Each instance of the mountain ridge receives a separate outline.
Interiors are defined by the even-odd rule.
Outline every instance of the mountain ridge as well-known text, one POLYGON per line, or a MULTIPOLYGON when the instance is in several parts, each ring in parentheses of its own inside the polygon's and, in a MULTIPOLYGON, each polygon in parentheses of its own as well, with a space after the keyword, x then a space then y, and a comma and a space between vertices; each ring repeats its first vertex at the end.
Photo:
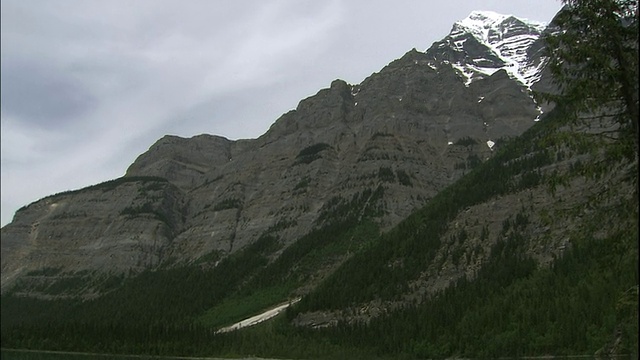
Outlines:
MULTIPOLYGON (((186 139, 174 136, 163 136, 127 168, 125 178, 155 177, 169 180, 172 190, 164 184, 145 181, 128 183, 129 189, 109 188, 113 209, 92 207, 93 203, 106 201, 102 193, 83 192, 63 195, 63 202, 48 197, 44 206, 29 206, 41 209, 34 222, 20 212, 12 223, 2 228, 4 238, 22 248, 3 253, 3 292, 16 277, 5 274, 22 274, 45 267, 61 268, 67 271, 109 271, 108 259, 116 259, 113 269, 138 271, 163 264, 189 262, 212 253, 226 256, 267 235, 277 236, 285 247, 321 224, 322 215, 337 203, 365 191, 385 194, 378 199, 376 221, 384 230, 392 227, 447 185, 489 157, 501 141, 520 134, 534 123, 541 112, 525 86, 512 79, 504 69, 464 86, 455 68, 444 61, 434 67, 430 51, 440 45, 435 44, 424 53, 413 49, 356 85, 336 80, 316 94, 300 101, 297 107, 278 118, 266 133, 256 139, 232 140, 205 134, 186 139), (52 245, 42 238, 59 238, 67 249, 55 259, 41 257, 38 252, 52 245), (103 250, 91 256, 75 257, 95 247, 103 250), (83 227, 90 221, 103 225, 83 227), (21 254, 19 262, 12 254, 21 254)), ((485 46, 476 56, 490 50, 485 46)))
MULTIPOLYGON (((356 86, 337 80, 284 115, 261 138, 239 142, 205 135, 191 139, 164 137, 138 158, 125 177, 74 192, 49 197, 24 208, 13 225, 1 230, 26 268, 10 268, 3 247, 2 346, 117 353, 204 356, 245 356, 251 354, 282 358, 483 358, 536 356, 637 354, 638 244, 637 155, 615 118, 603 116, 597 121, 578 122, 562 103, 541 114, 527 88, 502 69, 469 82, 449 63, 433 66, 433 53, 412 50, 356 86), (294 299, 284 314, 250 328, 226 333, 219 330, 294 299), (100 272, 98 265, 105 264, 119 272, 100 272), (17 276, 13 283, 5 282, 7 273, 17 276), (91 249, 78 257, 78 249, 91 249)), ((460 53, 452 48, 434 53, 444 56, 460 53)), ((485 45, 468 59, 486 55, 485 45)), ((526 53, 541 54, 534 44, 526 53)), ((550 81, 542 70, 540 82, 550 81)))

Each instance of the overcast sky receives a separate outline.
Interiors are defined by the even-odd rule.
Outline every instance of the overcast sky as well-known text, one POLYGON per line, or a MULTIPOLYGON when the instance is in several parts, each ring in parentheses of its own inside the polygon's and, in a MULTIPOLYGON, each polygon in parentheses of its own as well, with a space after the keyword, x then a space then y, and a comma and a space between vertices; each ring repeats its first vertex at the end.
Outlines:
POLYGON ((80 188, 122 176, 135 158, 166 133, 187 137, 203 133, 215 134, 234 139, 259 137, 281 115, 337 78, 356 84, 413 48, 424 51, 434 42, 447 35, 455 21, 463 19, 473 10, 489 10, 548 23, 561 6, 560 0, 448 0, 442 1, 408 0, 375 1, 369 0, 236 0, 232 1, 108 0, 1 0, 1 225, 9 223, 17 209, 47 195, 80 188))

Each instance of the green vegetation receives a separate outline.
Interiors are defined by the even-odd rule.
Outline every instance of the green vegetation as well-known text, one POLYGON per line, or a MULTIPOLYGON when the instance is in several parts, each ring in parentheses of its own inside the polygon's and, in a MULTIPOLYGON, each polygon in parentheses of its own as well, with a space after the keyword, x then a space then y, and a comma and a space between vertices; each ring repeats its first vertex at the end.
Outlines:
POLYGON ((37 270, 28 271, 27 276, 51 276, 59 274, 62 270, 62 268, 45 267, 37 270))
MULTIPOLYGON (((178 267, 144 272, 134 277, 108 278, 103 281, 111 291, 101 297, 86 301, 66 299, 46 300, 20 297, 15 290, 2 296, 1 340, 4 347, 162 355, 201 356, 260 356, 290 358, 484 358, 556 355, 620 355, 638 358, 638 198, 614 190, 637 185, 637 138, 580 133, 571 128, 577 111, 598 110, 610 100, 627 103, 629 86, 618 72, 635 59, 626 55, 629 46, 637 51, 637 11, 629 16, 623 11, 636 1, 599 0, 595 1, 563 1, 571 5, 568 17, 580 20, 557 40, 574 51, 557 50, 552 64, 564 58, 572 68, 559 80, 566 91, 555 110, 518 138, 501 146, 490 160, 474 167, 464 178, 437 194, 421 209, 382 235, 375 222, 384 210, 384 186, 364 189, 348 198, 334 197, 323 205, 315 229, 292 244, 284 244, 275 236, 295 219, 283 219, 252 244, 210 266, 210 261, 218 261, 219 253, 206 254, 204 261, 178 267), (502 229, 491 238, 488 224, 476 223, 476 234, 467 227, 451 228, 451 223, 465 210, 499 197, 528 193, 528 189, 544 190, 556 198, 559 205, 541 208, 525 202, 502 220, 502 229), (446 251, 453 264, 461 264, 471 252, 488 254, 471 276, 462 276, 447 288, 419 297, 411 288, 438 259, 439 251, 446 251), (367 304, 398 304, 364 321, 342 321, 332 327, 317 329, 294 327, 291 321, 307 311, 354 313, 367 304), (219 326, 226 325, 304 292, 303 300, 274 320, 238 332, 215 334, 219 326), (566 227, 566 244, 547 254, 555 257, 548 267, 537 262, 531 245, 532 235, 553 224, 566 227), (560 190, 578 181, 600 185, 599 190, 574 207, 563 207, 560 190), (604 179, 612 174, 623 175, 620 183, 609 184, 604 179), (602 87, 615 98, 599 91, 597 79, 607 80, 602 87), (584 45, 577 44, 575 36, 585 33, 584 45), (607 30, 612 32, 611 44, 605 44, 607 30), (483 242, 472 244, 474 235, 483 242), (582 24, 595 31, 586 33, 582 24), (635 30, 633 39, 626 30, 635 30), (620 19, 630 21, 622 27, 620 19)), ((312 163, 328 145, 320 142, 301 151, 295 163, 312 163)), ((382 167, 373 175, 380 182, 406 181, 389 167, 382 167)), ((637 129, 637 115, 626 105, 622 133, 628 135, 628 127, 637 129)), ((242 206, 238 199, 228 199, 216 205, 223 209, 242 206)), ((33 277, 63 275, 46 268, 33 272, 33 277)))
POLYGON ((51 196, 54 197, 63 194, 94 190, 110 191, 123 184, 133 182, 141 182, 147 186, 153 188, 155 182, 164 183, 170 185, 167 179, 161 177, 149 176, 125 176, 120 178, 112 180, 107 181, 78 190, 60 193, 51 196))
POLYGON ((11 290, 15 293, 34 292, 47 296, 60 297, 76 296, 79 294, 89 292, 106 293, 120 286, 124 278, 124 275, 117 275, 93 273, 86 270, 74 272, 63 272, 63 268, 53 268, 47 267, 42 269, 28 272, 27 276, 18 280, 11 290))
MULTIPOLYGON (((637 353, 637 229, 628 229, 605 239, 575 238, 575 246, 549 268, 537 268, 533 261, 521 253, 522 240, 518 232, 510 231, 510 235, 492 248, 489 260, 472 281, 463 278, 452 287, 421 304, 407 307, 373 320, 368 324, 341 324, 331 329, 313 330, 291 327, 286 320, 293 318, 299 309, 270 322, 236 333, 214 334, 213 330, 240 317, 249 316, 274 303, 287 293, 287 288, 269 287, 244 296, 240 293, 223 300, 192 323, 178 322, 164 323, 167 308, 160 312, 156 323, 142 324, 135 321, 117 322, 108 326, 87 322, 73 322, 68 315, 77 309, 64 302, 50 302, 2 297, 3 314, 17 314, 6 310, 34 311, 31 316, 42 320, 52 314, 45 309, 66 312, 68 318, 58 325, 13 327, 12 332, 5 332, 3 319, 3 345, 39 344, 38 339, 48 339, 43 345, 48 348, 112 352, 187 355, 238 355, 257 354, 274 357, 373 358, 381 357, 436 358, 452 356, 471 357, 492 357, 549 354, 592 354, 614 343, 618 333, 620 353, 637 353)), ((165 297, 175 297, 170 287, 165 289, 165 297)), ((626 203, 618 212, 631 210, 626 203)), ((182 302, 178 297, 175 307, 182 302)))
POLYGON ((467 157, 467 169, 473 169, 480 165, 482 162, 482 161, 476 154, 472 154, 467 157))
POLYGON ((540 98, 563 104, 572 109, 572 118, 582 122, 596 122, 606 117, 615 117, 624 130, 621 134, 632 142, 637 153, 638 149, 638 43, 638 0, 563 0, 565 7, 553 20, 565 31, 555 31, 547 33, 544 38, 547 44, 546 51, 549 58, 549 68, 554 76, 554 81, 560 88, 560 93, 537 94, 540 98))
POLYGON ((454 143, 454 145, 467 146, 471 146, 476 145, 478 144, 477 140, 474 139, 468 136, 461 138, 454 143))
POLYGON ((263 237, 241 251, 226 258, 213 268, 194 265, 154 271, 145 271, 134 277, 124 279, 120 288, 94 300, 88 301, 71 300, 51 302, 40 300, 27 301, 23 304, 21 300, 10 293, 2 297, 2 314, 16 314, 2 319, 2 328, 21 324, 25 326, 37 326, 40 322, 32 316, 18 316, 17 314, 28 314, 33 311, 41 312, 50 324, 81 323, 87 322, 99 326, 145 326, 151 324, 175 324, 190 323, 193 316, 197 316, 221 301, 241 284, 243 280, 267 264, 267 256, 278 248, 276 239, 271 237, 263 237), (35 310, 41 307, 46 307, 50 304, 55 311, 35 310))
POLYGON ((310 182, 310 178, 309 177, 305 177, 299 181, 295 186, 293 190, 296 191, 296 190, 305 189, 309 186, 310 182))
MULTIPOLYGON (((571 234, 570 245, 551 267, 539 267, 525 251, 531 227, 535 225, 527 206, 505 219, 498 241, 487 251, 477 245, 465 251, 472 235, 465 227, 454 232, 451 239, 443 239, 449 223, 461 211, 494 197, 536 187, 567 186, 573 178, 587 176, 594 180, 603 175, 602 158, 609 168, 629 161, 628 154, 616 157, 618 141, 601 141, 563 130, 561 108, 513 142, 507 143, 493 157, 429 201, 431 202, 382 236, 374 222, 384 209, 382 185, 355 193, 349 198, 336 197, 325 203, 315 230, 285 248, 275 235, 295 220, 281 219, 257 242, 219 261, 217 251, 188 266, 144 272, 135 277, 104 279, 109 293, 90 301, 25 299, 11 293, 2 296, 2 346, 84 351, 176 355, 236 356, 254 354, 273 357, 376 358, 419 358, 594 354, 611 352, 637 354, 637 288, 638 284, 637 199, 609 201, 603 197, 571 234), (444 242, 455 242, 449 254, 453 263, 462 263, 470 253, 488 252, 488 257, 471 279, 463 277, 446 290, 404 305, 366 323, 340 323, 335 327, 315 330, 294 327, 288 322, 305 311, 350 310, 373 301, 398 301, 410 291, 410 286, 432 262, 444 242), (294 297, 302 286, 316 286, 297 305, 275 320, 239 332, 216 334, 215 330, 294 297), (563 170, 544 172, 539 169, 556 161, 560 158, 589 155, 563 170), (604 238, 595 236, 604 224, 619 224, 604 238)), ((540 222, 559 221, 553 209, 541 209, 540 222)), ((490 230, 484 225, 477 235, 486 242, 490 230)), ((584 212, 573 210, 562 215, 577 218, 584 212)), ((42 269, 39 273, 55 275, 55 269, 42 269)), ((633 170, 626 181, 636 181, 633 170)))
POLYGON ((208 327, 219 328, 232 324, 240 319, 242 319, 259 314, 265 309, 270 307, 288 298, 292 290, 292 286, 289 284, 263 288, 253 291, 246 290, 233 296, 226 298, 223 302, 208 310, 198 318, 198 323, 208 327))
POLYGON ((413 185, 411 179, 411 177, 403 170, 396 170, 396 174, 398 179, 398 181, 401 185, 410 187, 413 185))
POLYGON ((281 219, 273 225, 268 228, 265 232, 266 234, 270 234, 279 232, 283 230, 297 225, 297 221, 295 220, 281 219))
POLYGON ((321 211, 317 221, 318 224, 329 223, 337 221, 343 222, 346 219, 353 222, 355 218, 359 221, 369 218, 375 218, 381 216, 384 211, 384 206, 381 202, 385 189, 381 184, 375 190, 368 188, 360 192, 354 193, 351 199, 347 200, 340 197, 334 197, 325 203, 321 211))
POLYGON ((619 353, 637 353, 637 313, 630 311, 633 305, 637 306, 637 300, 628 295, 637 290, 637 271, 633 271, 638 256, 631 252, 621 257, 621 253, 609 244, 628 246, 630 251, 637 250, 634 232, 616 234, 607 239, 586 238, 579 242, 550 268, 537 269, 532 260, 519 254, 517 237, 498 242, 492 250, 490 260, 472 281, 461 279, 456 285, 418 306, 412 306, 371 322, 368 326, 342 326, 324 332, 338 341, 360 344, 381 353, 400 353, 419 358, 459 356, 464 357, 495 357, 552 354, 556 355, 593 354, 615 341, 616 328, 622 333, 619 353), (625 316, 621 318, 618 304, 627 299, 625 316), (378 334, 394 334, 390 338, 378 334))
MULTIPOLYGON (((76 190, 71 190, 62 192, 47 196, 40 200, 51 199, 61 196, 76 194, 91 191, 100 190, 104 192, 111 191, 121 185, 134 182, 141 182, 151 189, 158 185, 153 183, 163 183, 170 187, 170 184, 167 179, 153 176, 124 176, 116 179, 107 181, 80 189, 76 190)), ((20 208, 18 212, 26 209, 30 205, 27 205, 20 208)))
POLYGON ((213 209, 214 211, 218 211, 230 209, 237 209, 242 208, 243 203, 240 199, 234 198, 230 198, 223 200, 216 204, 213 209))
MULTIPOLYGON (((2 314, 11 314, 2 320, 2 346, 40 348, 60 350, 176 355, 247 354, 259 352, 276 356, 309 354, 309 350, 323 354, 330 349, 332 354, 344 353, 344 348, 318 343, 309 336, 300 338, 281 320, 276 322, 278 330, 286 328, 287 334, 274 334, 272 329, 251 329, 254 334, 215 334, 215 330, 246 316, 257 314, 266 308, 291 298, 293 290, 309 282, 311 278, 320 278, 328 271, 348 252, 356 251, 378 237, 378 229, 373 222, 365 221, 354 227, 355 215, 347 219, 333 218, 331 225, 316 230, 285 249, 275 261, 269 264, 267 258, 281 246, 273 236, 262 236, 259 241, 224 259, 214 268, 195 265, 145 272, 124 281, 121 287, 100 298, 85 302, 73 300, 46 301, 20 298, 10 294, 2 297, 2 314), (298 342, 279 344, 272 342, 280 338, 298 338, 298 342), (246 339, 251 339, 251 346, 245 343, 246 339), (50 324, 43 329, 42 323, 50 324)), ((356 350, 347 353, 357 354, 356 350)))
POLYGON ((129 206, 120 211, 120 215, 126 216, 132 218, 142 215, 147 214, 152 216, 158 220, 162 222, 171 228, 172 222, 166 214, 151 203, 147 202, 143 204, 136 206, 129 206))
MULTIPOLYGON (((498 196, 543 185, 553 191, 575 176, 597 177, 607 169, 587 160, 574 163, 567 173, 541 173, 539 169, 561 158, 591 153, 595 145, 576 133, 559 133, 549 118, 514 143, 508 143, 495 157, 431 200, 428 205, 379 238, 374 219, 384 207, 380 202, 383 187, 356 192, 350 199, 334 198, 326 204, 316 230, 286 248, 274 262, 269 259, 282 245, 275 236, 264 236, 258 242, 225 259, 213 268, 199 264, 144 273, 129 279, 113 278, 107 295, 91 301, 27 299, 10 294, 2 296, 2 345, 8 347, 162 355, 199 356, 231 356, 254 355, 290 358, 397 358, 496 357, 609 353, 638 355, 638 285, 637 200, 604 206, 590 214, 585 227, 572 234, 571 247, 549 267, 538 267, 533 259, 524 253, 526 230, 532 219, 523 211, 504 221, 503 238, 491 248, 489 258, 471 279, 461 278, 455 285, 416 304, 411 303, 365 323, 339 323, 336 327, 314 330, 294 327, 288 322, 304 311, 350 309, 374 300, 398 300, 409 291, 409 285, 434 260, 449 221, 465 208, 498 196), (284 316, 238 333, 216 334, 216 329, 290 298, 303 283, 318 286, 284 316), (624 226, 603 239, 594 236, 613 213, 624 226)), ((75 286, 70 276, 51 286, 50 294, 59 294, 75 286)), ((462 261, 464 255, 460 247, 450 254, 454 263, 462 261)), ((458 243, 467 242, 469 234, 464 229, 455 234, 458 243)), ((41 269, 36 275, 56 275, 55 269, 41 269)), ((287 221, 274 225, 273 232, 286 227, 287 221)), ((224 206, 219 209, 237 207, 231 198, 224 206)), ((131 209, 132 213, 144 213, 143 209, 131 209)))
POLYGON ((385 182, 394 183, 396 179, 395 175, 392 169, 388 167, 380 167, 378 173, 378 178, 381 182, 385 182))
POLYGON ((296 157, 294 165, 301 164, 309 164, 314 161, 320 158, 320 153, 325 150, 331 148, 330 144, 322 143, 318 143, 307 147, 300 151, 296 157))
POLYGON ((378 138, 393 137, 391 138, 396 137, 392 134, 390 133, 386 133, 378 131, 372 135, 371 140, 373 140, 378 138))
POLYGON ((481 164, 482 164, 482 160, 480 158, 477 154, 469 154, 465 162, 456 163, 454 166, 454 169, 463 170, 472 170, 481 164))
POLYGON ((223 252, 219 250, 214 250, 197 259, 196 263, 199 264, 214 264, 219 260, 222 258, 223 252))

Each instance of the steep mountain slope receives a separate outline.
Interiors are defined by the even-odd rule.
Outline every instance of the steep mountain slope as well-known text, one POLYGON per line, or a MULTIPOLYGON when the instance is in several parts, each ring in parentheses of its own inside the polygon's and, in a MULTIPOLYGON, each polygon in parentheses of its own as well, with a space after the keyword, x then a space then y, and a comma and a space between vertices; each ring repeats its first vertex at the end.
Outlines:
MULTIPOLYGON (((617 127, 614 122, 580 127, 562 125, 565 116, 556 114, 512 143, 488 162, 437 195, 426 207, 412 215, 383 237, 377 246, 349 260, 314 296, 328 296, 320 300, 309 297, 302 302, 316 303, 309 309, 349 308, 354 303, 370 311, 340 313, 341 320, 354 313, 354 320, 367 318, 416 300, 428 298, 460 279, 472 280, 491 258, 497 244, 504 242, 514 245, 517 256, 524 256, 543 268, 551 264, 585 236, 602 240, 618 232, 634 231, 637 226, 634 205, 637 201, 635 173, 637 167, 628 144, 611 141, 606 135, 617 127), (345 291, 357 287, 368 290, 345 291)), ((317 325, 316 314, 309 319, 317 325)), ((303 315, 298 323, 306 324, 303 315)))
MULTIPOLYGON (((75 192, 49 197, 27 207, 16 218, 15 237, 28 232, 33 248, 20 254, 26 262, 35 260, 39 248, 52 229, 65 229, 67 218, 56 219, 58 208, 67 207, 80 214, 105 197, 121 196, 112 224, 151 224, 165 235, 140 238, 150 249, 152 239, 161 239, 157 258, 140 257, 139 268, 121 260, 125 269, 147 269, 132 277, 116 271, 97 276, 53 266, 30 270, 2 294, 2 346, 99 352, 207 356, 259 356, 287 358, 484 358, 558 355, 629 355, 634 359, 638 352, 638 163, 634 147, 613 118, 575 122, 561 104, 534 123, 535 107, 527 119, 533 126, 489 149, 487 131, 515 131, 521 125, 504 110, 500 99, 510 99, 507 109, 530 96, 505 70, 466 85, 456 69, 444 63, 434 70, 429 55, 412 51, 355 87, 337 81, 284 116, 260 139, 235 142, 207 135, 192 139, 165 137, 134 163, 126 177, 75 192), (282 316, 239 332, 218 333, 217 329, 301 296, 282 316), (409 217, 394 221, 391 212, 400 213, 400 200, 417 188, 426 199, 409 217), (487 129, 466 113, 467 97, 474 101, 473 109, 486 109, 488 119, 500 119, 487 129), (206 233, 221 231, 222 224, 234 224, 229 241, 205 240, 206 233), (444 162, 455 158, 450 148, 467 156, 464 166, 444 162), (455 175, 421 175, 421 171, 436 171, 435 162, 455 175), (200 251, 207 255, 169 262, 160 260, 200 251), (489 159, 470 165, 474 151, 484 151, 489 159), (502 95, 481 106, 494 90, 502 95), (304 211, 291 205, 308 198, 304 211), (434 183, 442 188, 433 195, 427 192, 434 183), (262 202, 276 202, 271 213, 262 202), (86 201, 70 204, 82 196, 86 201)), ((125 247, 128 230, 114 231, 94 219, 99 234, 113 234, 96 248, 120 242, 125 247)), ((150 250, 125 249, 131 256, 150 250)), ((12 242, 14 249, 23 249, 20 242, 12 242)), ((140 226, 141 236, 151 230, 140 226)))
POLYGON ((201 264, 148 272, 126 279, 116 279, 122 286, 95 300, 82 302, 70 300, 45 301, 25 299, 14 293, 3 296, 3 344, 89 351, 152 353, 202 355, 256 354, 272 357, 375 358, 379 356, 418 358, 523 356, 528 355, 596 355, 637 354, 638 244, 637 159, 630 144, 617 138, 615 122, 575 126, 557 108, 523 135, 504 145, 495 156, 438 194, 425 206, 379 237, 372 222, 359 220, 362 195, 326 218, 327 223, 282 251, 275 239, 267 236, 220 261, 216 267, 201 264), (237 333, 216 334, 217 329, 301 294, 303 299, 274 321, 237 333), (325 262, 336 263, 331 257, 338 257, 338 266, 328 272, 319 271, 325 262), (316 282, 310 290, 304 286, 316 282))
MULTIPOLYGON (((468 83, 459 70, 462 63, 433 53, 459 54, 457 37, 476 39, 477 28, 455 25, 446 42, 437 43, 424 53, 413 50, 355 86, 337 80, 278 119, 267 133, 257 139, 233 141, 216 136, 202 135, 189 139, 167 136, 161 139, 131 165, 124 178, 97 192, 81 190, 52 196, 30 205, 17 213, 13 222, 2 229, 2 291, 30 272, 54 269, 53 282, 79 271, 106 273, 134 273, 157 266, 193 262, 200 258, 221 259, 267 236, 276 236, 283 249, 317 228, 326 225, 325 217, 360 194, 368 194, 362 209, 384 230, 389 229, 443 189, 489 157, 502 141, 520 134, 532 125, 540 113, 527 88, 538 78, 530 76, 524 84, 508 64, 528 64, 526 51, 539 32, 540 28, 510 17, 502 21, 484 20, 489 36, 472 47, 465 47, 467 64, 492 55, 494 72, 468 83), (522 39, 514 49, 512 39, 522 39), (160 184, 158 178, 167 179, 169 184, 160 184)), ((38 286, 33 286, 24 294, 46 287, 46 276, 38 275, 38 286)), ((475 13, 461 24, 479 21, 475 13)))

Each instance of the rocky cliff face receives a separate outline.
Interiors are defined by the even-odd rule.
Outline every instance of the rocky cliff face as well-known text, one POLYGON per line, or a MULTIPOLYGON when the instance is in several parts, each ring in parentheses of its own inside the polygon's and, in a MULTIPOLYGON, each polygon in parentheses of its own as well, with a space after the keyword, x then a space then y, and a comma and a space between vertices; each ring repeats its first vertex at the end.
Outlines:
POLYGON ((301 101, 296 109, 281 116, 264 135, 256 139, 232 141, 218 136, 202 135, 187 139, 165 135, 130 166, 125 177, 78 191, 56 195, 35 202, 17 213, 13 222, 2 229, 2 291, 8 289, 16 280, 43 269, 56 269, 55 274, 83 271, 122 273, 195 260, 209 254, 226 256, 266 235, 276 236, 285 247, 324 222, 337 205, 358 195, 367 194, 366 208, 375 209, 370 215, 384 230, 395 224, 492 154, 502 139, 519 135, 533 124, 541 110, 531 97, 529 88, 538 81, 544 65, 536 40, 543 28, 512 17, 488 17, 483 13, 473 13, 470 18, 455 24, 450 35, 424 52, 412 50, 355 86, 338 79, 317 94, 301 101))

